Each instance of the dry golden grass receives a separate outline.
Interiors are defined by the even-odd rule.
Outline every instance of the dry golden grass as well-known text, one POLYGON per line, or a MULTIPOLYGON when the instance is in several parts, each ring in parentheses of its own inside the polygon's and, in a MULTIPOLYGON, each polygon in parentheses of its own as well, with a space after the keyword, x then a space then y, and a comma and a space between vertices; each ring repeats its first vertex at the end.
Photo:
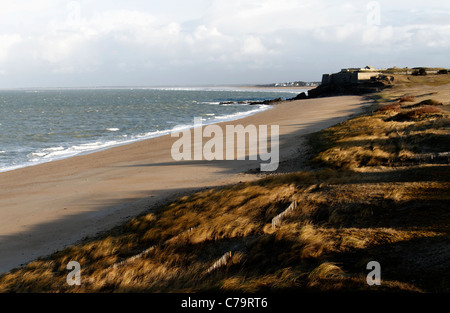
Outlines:
POLYGON ((413 96, 404 96, 402 97, 401 97, 397 100, 399 103, 408 102, 413 102, 415 101, 415 97, 413 96))
MULTIPOLYGON (((247 292, 297 290, 331 291, 450 292, 450 214, 449 209, 450 191, 448 158, 417 158, 422 155, 450 152, 448 116, 444 113, 406 121, 394 120, 398 112, 385 110, 373 112, 354 118, 311 136, 311 145, 316 153, 314 170, 287 174, 271 175, 255 182, 238 184, 224 188, 207 190, 177 199, 106 233, 0 276, 0 292, 168 292, 235 291, 247 292), (369 286, 366 282, 366 264, 373 259, 382 264, 382 286, 369 286), (67 263, 73 260, 81 264, 81 286, 70 286, 66 283, 67 263), (276 227, 272 227, 272 219, 285 210, 295 200, 299 205, 276 227), (208 271, 215 262, 229 253, 230 257, 214 270, 208 271)), ((390 94, 381 94, 376 102, 377 107, 388 105, 404 94, 404 90, 389 90, 390 94)))
POLYGON ((390 111, 396 112, 400 112, 401 109, 400 104, 401 103, 393 103, 395 104, 391 104, 383 106, 378 109, 377 108, 377 112, 392 112, 390 111))
MULTIPOLYGON (((305 289, 333 290, 345 288, 366 290, 365 280, 354 280, 364 273, 364 266, 369 256, 380 258, 392 247, 397 246, 397 256, 405 253, 401 244, 416 240, 448 240, 448 219, 437 221, 439 216, 432 215, 445 210, 444 205, 449 202, 445 190, 450 186, 437 183, 397 183, 394 190, 392 183, 362 183, 363 177, 354 174, 340 175, 334 172, 289 174, 294 184, 283 183, 287 178, 282 176, 218 190, 208 190, 176 201, 156 212, 136 218, 121 228, 114 230, 100 238, 64 250, 47 259, 38 260, 23 268, 3 276, 0 280, 1 291, 37 292, 135 292, 192 292, 204 290, 229 290, 251 292, 266 290, 305 289), (70 287, 65 283, 66 265, 70 260, 77 260, 82 266, 82 286, 70 287), (286 208, 293 199, 299 199, 299 207, 275 231, 270 225, 271 218, 286 208), (337 264, 346 274, 342 277, 317 274, 318 268, 323 263, 337 264), (227 251, 233 251, 233 257, 225 266, 207 275, 206 270, 227 251), (110 267, 115 263, 138 253, 152 245, 157 247, 144 257, 115 268, 110 267), (438 204, 424 215, 422 211, 430 200, 438 204), (415 220, 414 214, 421 219, 422 225, 408 224, 409 220, 415 220), (313 184, 313 189, 306 189, 314 179, 326 182, 321 185, 313 184), (416 204, 408 212, 404 211, 410 201, 416 204), (380 251, 372 255, 378 246, 380 251), (189 227, 196 227, 187 233, 189 227)), ((390 279, 403 286, 392 285, 388 290, 414 290, 418 287, 400 279, 390 279)))
POLYGON ((316 281, 324 279, 333 278, 343 278, 344 276, 344 272, 340 267, 333 263, 328 262, 324 262, 319 265, 319 266, 312 270, 308 276, 309 282, 311 286, 315 285, 316 281))
POLYGON ((371 115, 358 117, 329 128, 312 136, 311 143, 319 152, 315 160, 323 165, 331 166, 335 168, 347 168, 355 170, 359 168, 379 166, 398 166, 407 162, 414 162, 423 154, 429 153, 450 152, 449 134, 450 120, 448 114, 433 106, 422 106, 411 109, 402 109, 396 104, 382 106, 371 115))

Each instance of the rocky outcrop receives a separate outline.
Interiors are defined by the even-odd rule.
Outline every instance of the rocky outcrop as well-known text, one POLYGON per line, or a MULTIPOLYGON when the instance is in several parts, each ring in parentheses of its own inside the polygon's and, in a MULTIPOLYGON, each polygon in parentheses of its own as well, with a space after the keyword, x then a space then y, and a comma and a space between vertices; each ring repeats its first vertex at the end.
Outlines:
POLYGON ((249 104, 252 105, 261 105, 265 104, 266 105, 273 104, 277 102, 284 101, 282 98, 278 98, 274 99, 261 101, 250 101, 249 104))
POLYGON ((322 97, 336 96, 343 95, 361 95, 371 93, 378 92, 393 85, 394 77, 386 75, 378 75, 373 77, 369 80, 363 80, 356 83, 338 83, 323 84, 313 89, 309 90, 307 94, 303 92, 298 95, 290 100, 298 100, 322 97))
POLYGON ((260 101, 232 102, 234 101, 220 102, 221 105, 235 104, 236 103, 242 104, 246 103, 250 105, 273 105, 284 101, 301 100, 314 98, 335 96, 344 95, 360 95, 378 92, 393 85, 394 77, 387 75, 379 74, 366 80, 361 80, 356 83, 349 82, 343 83, 323 83, 317 87, 306 92, 302 92, 293 98, 287 99, 285 100, 281 98, 260 101))
POLYGON ((220 102, 220 105, 239 104, 244 104, 246 103, 250 105, 269 105, 274 104, 281 101, 286 101, 281 98, 275 98, 277 99, 272 99, 260 101, 245 101, 247 102, 242 101, 236 102, 230 101, 224 102, 220 102))
POLYGON ((304 92, 301 93, 296 96, 297 97, 292 98, 292 100, 299 100, 308 99, 308 95, 304 92))

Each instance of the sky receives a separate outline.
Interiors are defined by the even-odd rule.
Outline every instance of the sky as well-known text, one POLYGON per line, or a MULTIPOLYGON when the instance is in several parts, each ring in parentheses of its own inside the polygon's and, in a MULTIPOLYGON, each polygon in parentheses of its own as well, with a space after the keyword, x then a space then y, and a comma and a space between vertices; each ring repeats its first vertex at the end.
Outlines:
POLYGON ((260 84, 293 81, 320 81, 323 73, 337 72, 342 68, 372 66, 377 68, 426 66, 450 68, 450 1, 420 1, 302 0, 80 0, 76 1, 54 0, 0 0, 0 88, 61 87, 194 85, 260 84))

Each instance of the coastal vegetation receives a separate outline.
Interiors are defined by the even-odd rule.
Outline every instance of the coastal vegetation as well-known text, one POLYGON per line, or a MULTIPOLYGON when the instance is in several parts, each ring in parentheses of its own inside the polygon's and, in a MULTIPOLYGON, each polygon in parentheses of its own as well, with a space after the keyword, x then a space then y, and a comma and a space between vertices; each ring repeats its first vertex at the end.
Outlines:
POLYGON ((308 137, 311 148, 309 165, 294 172, 261 175, 261 179, 220 188, 202 190, 159 206, 111 230, 0 276, 0 292, 184 292, 217 291, 261 292, 270 291, 348 291, 371 292, 450 292, 450 253, 449 168, 450 150, 449 90, 450 77, 442 75, 410 76, 394 74, 393 87, 366 96, 371 101, 364 113, 308 137), (81 264, 81 285, 70 286, 66 283, 67 265, 72 260, 81 264), (381 263, 381 285, 367 285, 367 265, 371 260, 381 263))

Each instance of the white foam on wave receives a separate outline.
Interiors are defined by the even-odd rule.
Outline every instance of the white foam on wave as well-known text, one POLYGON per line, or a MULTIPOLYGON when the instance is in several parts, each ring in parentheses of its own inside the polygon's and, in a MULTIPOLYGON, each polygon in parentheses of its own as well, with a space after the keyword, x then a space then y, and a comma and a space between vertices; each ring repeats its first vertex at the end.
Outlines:
POLYGON ((10 171, 21 168, 25 167, 27 165, 23 166, 25 165, 16 165, 14 166, 6 166, 0 167, 0 172, 5 172, 10 171))
POLYGON ((118 128, 107 128, 106 130, 108 131, 115 132, 121 130, 118 128))
MULTIPOLYGON (((65 148, 60 146, 41 149, 35 152, 28 154, 28 163, 24 165, 20 166, 8 167, 0 168, 0 172, 43 163, 67 158, 80 155, 96 152, 110 148, 143 140, 168 135, 178 127, 174 127, 174 129, 162 130, 143 133, 128 138, 128 135, 121 136, 128 139, 122 140, 96 141, 97 142, 86 143, 73 145, 65 148)), ((183 128, 188 128, 192 126, 186 124, 183 128)))
MULTIPOLYGON (((191 129, 195 126, 192 120, 192 124, 179 124, 170 129, 147 132, 127 137, 126 135, 122 136, 123 139, 115 140, 90 142, 92 143, 75 144, 67 147, 59 146, 45 148, 32 152, 27 155, 29 161, 24 164, 0 167, 0 172, 4 172, 57 160, 64 159, 75 156, 87 154, 103 150, 114 147, 145 140, 171 134, 173 132, 180 132, 191 129)), ((272 108, 272 106, 264 105, 254 105, 257 108, 247 111, 224 115, 206 114, 210 117, 208 119, 202 118, 202 125, 206 125, 241 119, 246 117, 272 108)), ((1 151, 0 153, 5 153, 5 151, 1 151)))
POLYGON ((244 118, 257 113, 268 110, 273 108, 272 106, 264 105, 258 105, 257 108, 249 111, 241 112, 220 116, 215 116, 215 123, 218 122, 237 120, 243 118, 244 118))
POLYGON ((98 142, 81 144, 77 145, 73 145, 69 147, 64 147, 60 146, 56 147, 44 148, 32 153, 28 154, 28 158, 29 162, 38 164, 44 162, 52 161, 73 156, 77 155, 81 153, 104 148, 115 145, 119 142, 116 141, 111 141, 107 142, 98 142))

